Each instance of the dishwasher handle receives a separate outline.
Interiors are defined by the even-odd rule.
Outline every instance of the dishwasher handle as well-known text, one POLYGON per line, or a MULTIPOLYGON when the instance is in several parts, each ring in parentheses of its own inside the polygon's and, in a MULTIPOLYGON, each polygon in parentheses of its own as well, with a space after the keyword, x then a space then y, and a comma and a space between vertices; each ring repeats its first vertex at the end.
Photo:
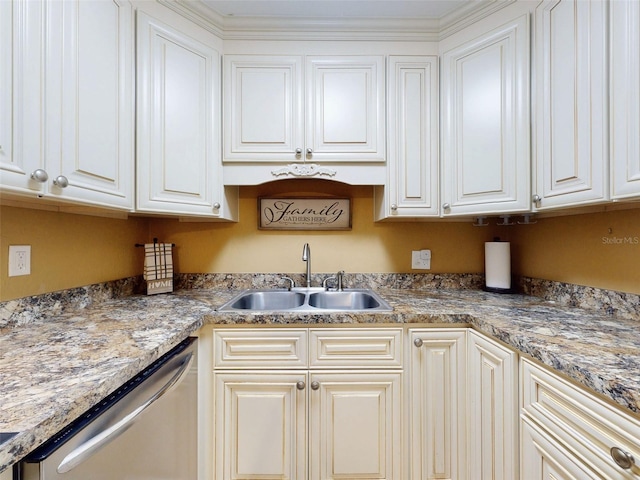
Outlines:
POLYGON ((67 473, 87 459, 95 452, 119 436, 132 426, 141 414, 163 396, 179 384, 187 374, 194 360, 194 353, 189 354, 168 382, 146 401, 106 430, 91 438, 76 448, 66 456, 57 468, 57 472, 61 474, 67 473))

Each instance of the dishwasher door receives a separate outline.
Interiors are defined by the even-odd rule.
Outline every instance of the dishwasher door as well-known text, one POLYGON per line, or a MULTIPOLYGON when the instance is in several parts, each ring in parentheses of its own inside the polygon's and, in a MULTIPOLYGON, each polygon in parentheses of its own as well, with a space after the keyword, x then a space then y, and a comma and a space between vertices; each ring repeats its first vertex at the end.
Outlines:
POLYGON ((20 465, 20 477, 24 480, 196 480, 197 473, 197 339, 189 338, 128 382, 94 408, 90 410, 26 458, 20 465))

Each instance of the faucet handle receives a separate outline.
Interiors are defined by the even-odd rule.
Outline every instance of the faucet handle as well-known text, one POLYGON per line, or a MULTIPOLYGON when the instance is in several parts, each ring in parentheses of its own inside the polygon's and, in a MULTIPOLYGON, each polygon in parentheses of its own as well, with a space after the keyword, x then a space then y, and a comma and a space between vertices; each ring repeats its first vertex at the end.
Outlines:
POLYGON ((339 291, 343 291, 344 277, 345 272, 346 271, 342 270, 337 273, 337 290, 339 291))
POLYGON ((280 280, 279 283, 286 281, 289 283, 288 290, 290 291, 291 289, 295 287, 295 282, 292 278, 287 276, 283 276, 280 280))
POLYGON ((325 290, 329 290, 330 288, 337 289, 337 286, 339 281, 337 276, 329 276, 324 279, 322 285, 325 290), (334 286, 333 287, 329 287, 329 282, 333 282, 334 286))

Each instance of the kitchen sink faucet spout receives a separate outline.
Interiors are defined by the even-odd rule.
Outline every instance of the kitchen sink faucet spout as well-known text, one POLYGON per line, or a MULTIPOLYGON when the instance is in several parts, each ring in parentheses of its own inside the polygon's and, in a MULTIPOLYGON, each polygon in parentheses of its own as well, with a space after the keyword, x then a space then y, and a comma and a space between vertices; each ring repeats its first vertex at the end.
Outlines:
POLYGON ((311 256, 309 244, 305 242, 303 249, 302 256, 302 260, 306 262, 306 284, 307 288, 311 288, 311 256))

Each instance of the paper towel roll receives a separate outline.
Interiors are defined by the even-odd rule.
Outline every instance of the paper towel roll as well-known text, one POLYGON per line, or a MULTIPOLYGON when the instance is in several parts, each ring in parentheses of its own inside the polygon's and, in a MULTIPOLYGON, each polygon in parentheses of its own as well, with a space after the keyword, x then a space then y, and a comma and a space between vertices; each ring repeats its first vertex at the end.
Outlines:
POLYGON ((488 289, 494 289, 497 291, 506 291, 511 289, 510 242, 485 242, 485 284, 488 289))

